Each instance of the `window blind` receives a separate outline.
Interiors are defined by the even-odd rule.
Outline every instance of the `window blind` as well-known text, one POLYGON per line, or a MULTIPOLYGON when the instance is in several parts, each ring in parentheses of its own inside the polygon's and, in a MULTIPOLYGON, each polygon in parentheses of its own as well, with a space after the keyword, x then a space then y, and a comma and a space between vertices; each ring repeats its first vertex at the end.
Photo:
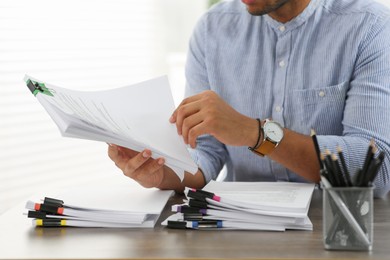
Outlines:
MULTIPOLYGON (((183 37, 174 33, 175 28, 167 28, 166 19, 168 13, 174 15, 177 10, 164 8, 164 1, 152 0, 82 0, 55 1, 47 0, 1 0, 0 5, 0 199, 0 213, 26 197, 39 191, 89 183, 109 178, 114 174, 122 174, 107 156, 107 145, 103 143, 61 137, 57 127, 23 82, 24 73, 58 86, 81 90, 97 90, 123 86, 141 81, 170 72, 167 53, 184 51, 182 46, 176 50, 169 49, 165 44, 167 37, 183 37)), ((197 18, 193 15, 193 19, 187 19, 184 35, 187 37, 197 18)), ((182 57, 181 62, 175 62, 174 73, 181 73, 184 62, 182 57)), ((205 5, 197 3, 195 8, 199 16, 205 5)), ((172 5, 180 1, 166 1, 172 5)), ((190 6, 191 1, 183 1, 190 6)))

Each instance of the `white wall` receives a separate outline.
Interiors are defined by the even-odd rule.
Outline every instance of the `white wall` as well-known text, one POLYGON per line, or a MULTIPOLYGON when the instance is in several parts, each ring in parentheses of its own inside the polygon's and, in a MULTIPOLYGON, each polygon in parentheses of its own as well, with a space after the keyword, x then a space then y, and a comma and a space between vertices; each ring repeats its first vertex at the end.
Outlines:
POLYGON ((109 159, 106 153, 106 144, 95 142, 61 137, 55 125, 25 85, 22 79, 25 73, 42 80, 63 87, 85 90, 119 87, 164 74, 169 74, 177 104, 181 99, 184 85, 184 76, 183 67, 188 39, 196 20, 206 8, 206 0, 140 0, 71 0, 63 1, 41 0, 0 0, 0 197, 0 213, 14 204, 41 190, 54 189, 106 180, 113 176, 121 173, 109 159))
POLYGON ((390 0, 374 0, 376 1, 384 4, 390 7, 390 0))

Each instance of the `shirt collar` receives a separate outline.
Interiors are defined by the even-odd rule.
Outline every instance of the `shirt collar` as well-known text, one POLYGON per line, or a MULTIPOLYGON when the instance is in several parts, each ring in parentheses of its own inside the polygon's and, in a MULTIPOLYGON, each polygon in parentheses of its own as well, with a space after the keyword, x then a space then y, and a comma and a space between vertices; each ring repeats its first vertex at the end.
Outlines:
POLYGON ((280 35, 292 30, 293 30, 301 25, 307 21, 311 15, 315 12, 317 8, 323 0, 311 0, 307 7, 296 17, 286 23, 282 23, 276 20, 275 20, 268 15, 264 15, 264 17, 266 21, 278 35, 280 35))

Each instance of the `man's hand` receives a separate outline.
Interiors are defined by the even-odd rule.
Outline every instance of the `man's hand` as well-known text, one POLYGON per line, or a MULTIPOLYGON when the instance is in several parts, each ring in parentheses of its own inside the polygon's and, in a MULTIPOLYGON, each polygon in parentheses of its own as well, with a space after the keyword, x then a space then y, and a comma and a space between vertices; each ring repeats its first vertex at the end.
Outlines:
POLYGON ((164 176, 164 170, 169 170, 163 168, 169 168, 163 165, 165 161, 163 158, 153 159, 151 157, 151 150, 145 150, 140 153, 126 148, 115 145, 110 144, 108 148, 108 154, 111 160, 115 162, 116 166, 122 170, 125 175, 133 179, 139 183, 143 186, 147 188, 154 187, 159 187, 162 183, 164 176))
POLYGON ((126 148, 111 144, 109 144, 108 151, 108 155, 118 168, 120 168, 125 175, 133 179, 142 185, 142 186, 147 188, 156 187, 160 189, 170 189, 180 193, 184 191, 184 187, 190 187, 200 189, 206 184, 202 173, 199 169, 195 175, 185 172, 185 176, 182 183, 172 169, 164 165, 165 161, 163 158, 155 159, 151 158, 152 155, 150 150, 145 150, 141 152, 137 152, 126 148))
POLYGON ((186 144, 190 144, 192 148, 196 148, 196 141, 197 137, 203 134, 210 134, 224 144, 238 146, 251 146, 255 145, 259 132, 257 120, 248 117, 241 114, 235 110, 218 96, 214 91, 205 91, 197 95, 192 96, 183 100, 179 107, 175 110, 170 119, 170 123, 176 123, 178 134, 182 135, 186 144))

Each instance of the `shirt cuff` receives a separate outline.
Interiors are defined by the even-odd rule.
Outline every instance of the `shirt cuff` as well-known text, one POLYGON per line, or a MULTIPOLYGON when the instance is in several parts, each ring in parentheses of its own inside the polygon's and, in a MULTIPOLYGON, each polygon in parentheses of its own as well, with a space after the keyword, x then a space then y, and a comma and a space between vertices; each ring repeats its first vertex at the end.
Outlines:
POLYGON ((202 174, 203 173, 206 184, 212 180, 216 179, 218 174, 216 172, 215 167, 210 160, 206 158, 206 155, 199 151, 195 149, 189 149, 190 154, 195 162, 201 170, 202 174))

